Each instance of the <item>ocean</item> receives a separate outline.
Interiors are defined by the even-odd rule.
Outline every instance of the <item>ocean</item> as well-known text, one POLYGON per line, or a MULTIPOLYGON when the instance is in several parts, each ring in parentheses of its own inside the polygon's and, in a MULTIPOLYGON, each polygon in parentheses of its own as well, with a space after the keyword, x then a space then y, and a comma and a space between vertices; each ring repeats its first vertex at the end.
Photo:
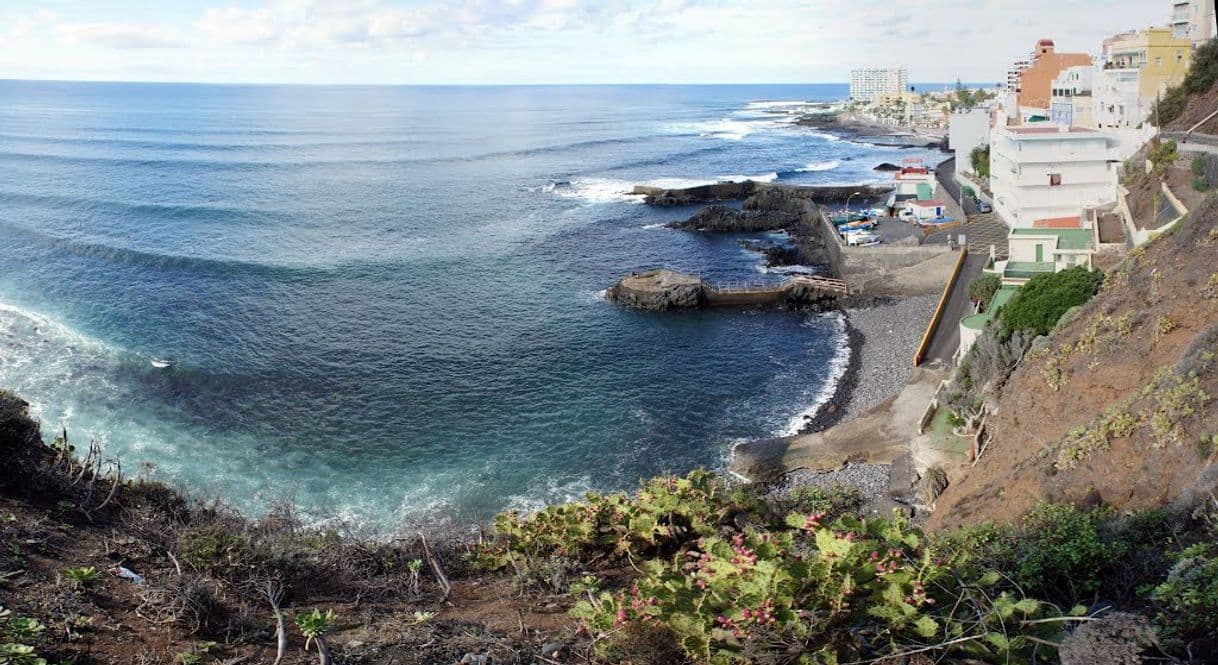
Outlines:
POLYGON ((787 183, 850 184, 887 179, 872 167, 925 153, 844 140, 791 124, 790 102, 841 99, 847 86, 332 87, 0 82, 0 385, 29 400, 48 437, 64 427, 78 447, 95 438, 129 475, 147 475, 257 514, 278 500, 292 500, 309 519, 382 534, 425 525, 465 529, 508 507, 526 510, 593 491, 619 490, 657 473, 721 467, 734 442, 790 432, 831 390, 846 361, 841 315, 766 311, 641 313, 605 302, 600 293, 625 272, 664 265, 697 272, 714 279, 778 278, 733 238, 663 229, 695 209, 653 209, 624 194, 633 184, 689 184, 747 177, 787 183))

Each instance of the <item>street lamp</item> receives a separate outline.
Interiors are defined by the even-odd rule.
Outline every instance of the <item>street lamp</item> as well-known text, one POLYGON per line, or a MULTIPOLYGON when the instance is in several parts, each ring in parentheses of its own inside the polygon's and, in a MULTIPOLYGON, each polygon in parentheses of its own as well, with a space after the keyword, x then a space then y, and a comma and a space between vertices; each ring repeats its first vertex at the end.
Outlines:
POLYGON ((848 212, 850 209, 850 203, 851 199, 855 196, 861 196, 863 193, 856 191, 849 195, 846 202, 846 211, 848 212))

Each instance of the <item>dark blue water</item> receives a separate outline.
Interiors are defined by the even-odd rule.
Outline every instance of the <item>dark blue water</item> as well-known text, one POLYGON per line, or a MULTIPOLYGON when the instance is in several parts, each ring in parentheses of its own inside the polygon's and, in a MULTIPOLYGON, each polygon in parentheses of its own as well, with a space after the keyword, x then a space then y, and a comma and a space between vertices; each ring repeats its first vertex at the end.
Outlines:
POLYGON ((771 312, 643 314, 605 303, 597 294, 624 272, 663 264, 720 278, 762 278, 760 260, 727 238, 657 228, 694 211, 649 209, 622 192, 642 182, 704 182, 744 175, 785 182, 844 183, 877 179, 871 167, 911 154, 843 141, 793 126, 773 100, 825 100, 845 96, 845 86, 399 88, 395 87, 273 87, 0 82, 0 385, 23 394, 49 429, 66 424, 76 442, 95 436, 126 466, 254 510, 287 495, 314 517, 336 516, 383 531, 427 519, 469 524, 507 506, 528 507, 595 489, 619 489, 656 472, 720 465, 733 441, 780 433, 820 398, 841 364, 841 322, 834 316, 771 312), (157 358, 174 358, 172 368, 153 367, 157 358))

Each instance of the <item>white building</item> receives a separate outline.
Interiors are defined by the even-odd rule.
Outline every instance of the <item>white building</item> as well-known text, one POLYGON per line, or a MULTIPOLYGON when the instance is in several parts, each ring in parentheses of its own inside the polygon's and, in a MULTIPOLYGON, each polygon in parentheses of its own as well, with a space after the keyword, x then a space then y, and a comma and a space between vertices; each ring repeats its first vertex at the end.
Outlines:
POLYGON ((1120 69, 1097 69, 1095 73, 1094 86, 1091 99, 1091 122, 1085 126, 1101 130, 1117 140, 1118 144, 1113 158, 1123 161, 1134 155, 1156 132, 1151 115, 1155 101, 1140 94, 1139 76, 1136 70, 1120 69))
POLYGON ((1080 215, 1083 208, 1115 202, 1117 193, 1116 139, 1106 133, 1089 129, 1040 123, 1027 126, 996 126, 991 136, 991 186, 995 210, 1011 228, 1032 227, 1034 220, 1080 215))
POLYGON ((861 68, 851 70, 850 93, 850 98, 855 101, 872 102, 883 96, 899 96, 909 88, 908 71, 904 68, 861 68))
POLYGON ((952 113, 949 120, 949 144, 956 157, 956 170, 963 172, 973 172, 970 157, 973 150, 989 144, 991 128, 991 114, 989 110, 977 108, 952 113))
POLYGON ((1174 0, 1170 23, 1174 37, 1184 39, 1190 39, 1196 47, 1215 36, 1215 6, 1213 0, 1174 0))
POLYGON ((1052 84, 1050 107, 1050 121, 1057 124, 1063 124, 1068 126, 1093 127, 1093 84, 1095 69, 1090 66, 1075 66, 1063 70, 1054 80, 1052 84))

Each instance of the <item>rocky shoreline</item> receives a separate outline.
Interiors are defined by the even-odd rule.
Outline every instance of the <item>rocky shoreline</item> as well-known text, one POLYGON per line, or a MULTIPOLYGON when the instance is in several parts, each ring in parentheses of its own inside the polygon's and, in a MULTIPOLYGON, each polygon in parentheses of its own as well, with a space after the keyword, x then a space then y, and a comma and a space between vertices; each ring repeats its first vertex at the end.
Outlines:
MULTIPOLYGON (((813 416, 807 419, 799 434, 820 432, 853 419, 900 393, 911 375, 911 359, 937 300, 936 296, 919 296, 899 299, 884 299, 865 306, 845 310, 847 343, 850 360, 833 393, 813 416)), ((838 469, 821 473, 795 468, 768 485, 767 492, 781 494, 801 487, 831 488, 838 486, 849 487, 858 491, 868 509, 874 512, 884 512, 896 506, 891 501, 892 475, 891 465, 851 462, 838 469)))

